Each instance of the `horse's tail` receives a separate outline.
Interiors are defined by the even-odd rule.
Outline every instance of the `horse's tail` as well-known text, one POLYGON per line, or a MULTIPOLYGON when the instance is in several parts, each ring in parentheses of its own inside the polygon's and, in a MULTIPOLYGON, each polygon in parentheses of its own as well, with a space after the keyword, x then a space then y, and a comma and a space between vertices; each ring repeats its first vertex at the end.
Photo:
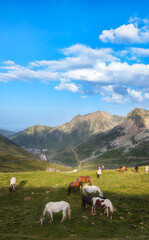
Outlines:
POLYGON ((69 221, 71 217, 71 213, 70 206, 69 204, 67 209, 68 217, 69 221))
POLYGON ((68 191, 68 196, 71 192, 71 188, 69 184, 68 191))

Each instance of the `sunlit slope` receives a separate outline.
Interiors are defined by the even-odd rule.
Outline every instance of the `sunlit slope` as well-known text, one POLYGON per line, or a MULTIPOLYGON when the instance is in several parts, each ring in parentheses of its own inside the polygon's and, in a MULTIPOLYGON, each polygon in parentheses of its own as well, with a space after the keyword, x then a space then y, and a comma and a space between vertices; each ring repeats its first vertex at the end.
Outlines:
POLYGON ((73 146, 86 140, 92 135, 106 131, 114 127, 116 124, 124 118, 115 115, 113 116, 106 112, 97 112, 83 116, 79 115, 72 119, 70 122, 57 127, 52 128, 50 127, 38 125, 30 127, 19 133, 10 138, 17 144, 29 148, 48 149, 47 155, 48 154, 64 149, 62 148, 73 146))
POLYGON ((104 165, 108 168, 116 168, 120 165, 126 164, 127 166, 142 165, 149 164, 149 111, 142 109, 135 109, 127 115, 118 125, 111 129, 103 133, 95 135, 87 141, 77 145, 72 151, 65 149, 54 156, 54 159, 58 161, 58 160, 62 159, 69 154, 70 164, 74 160, 71 160, 75 157, 74 152, 75 149, 78 161, 81 163, 81 167, 89 169, 95 169, 99 163, 104 165))

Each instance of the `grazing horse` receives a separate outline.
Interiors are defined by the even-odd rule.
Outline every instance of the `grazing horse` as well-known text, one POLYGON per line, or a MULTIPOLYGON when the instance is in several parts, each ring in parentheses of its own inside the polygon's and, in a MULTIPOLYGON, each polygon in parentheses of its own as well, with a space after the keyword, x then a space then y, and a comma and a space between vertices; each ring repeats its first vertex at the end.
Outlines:
POLYGON ((92 197, 82 194, 82 207, 84 207, 85 209, 86 204, 91 205, 93 204, 91 203, 92 197))
POLYGON ((99 196, 103 197, 103 193, 102 192, 99 188, 99 187, 95 185, 89 186, 86 184, 83 188, 83 192, 86 193, 90 193, 95 194, 97 191, 99 194, 99 196))
POLYGON ((67 213, 68 215, 68 219, 70 219, 71 218, 70 205, 68 202, 62 201, 58 201, 60 202, 50 202, 46 204, 42 214, 40 218, 41 223, 41 227, 42 226, 45 219, 45 215, 47 211, 50 214, 51 218, 51 222, 53 222, 53 213, 57 213, 61 211, 63 212, 63 217, 61 221, 61 224, 65 219, 66 221, 67 213))
POLYGON ((136 173, 137 171, 138 173, 139 168, 137 165, 135 168, 136 173))
POLYGON ((72 188, 74 192, 74 188, 78 188, 78 192, 80 190, 80 186, 82 186, 82 182, 77 180, 78 181, 72 182, 70 183, 68 189, 68 194, 72 193, 71 192, 71 190, 72 188))
POLYGON ((77 178, 77 180, 83 182, 83 183, 90 182, 91 185, 93 185, 93 183, 92 179, 88 176, 81 176, 77 178))
POLYGON ((110 200, 108 199, 106 199, 98 197, 93 197, 91 201, 92 203, 92 215, 96 214, 96 209, 95 211, 96 206, 99 206, 105 208, 104 214, 107 213, 107 217, 109 217, 109 220, 112 220, 112 218, 114 210, 113 206, 110 200))
POLYGON ((127 170, 128 169, 124 166, 122 166, 119 168, 119 172, 123 172, 127 170))
POLYGON ((10 186, 9 190, 11 191, 15 190, 16 178, 14 177, 12 177, 10 181, 10 186))

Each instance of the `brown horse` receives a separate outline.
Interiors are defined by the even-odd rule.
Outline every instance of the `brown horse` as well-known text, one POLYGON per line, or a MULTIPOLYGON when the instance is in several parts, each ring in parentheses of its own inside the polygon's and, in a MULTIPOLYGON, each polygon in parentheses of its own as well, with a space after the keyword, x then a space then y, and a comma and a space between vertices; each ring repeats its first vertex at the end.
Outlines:
POLYGON ((74 188, 77 188, 79 192, 80 188, 81 185, 82 187, 82 182, 77 180, 78 181, 72 182, 70 183, 68 189, 68 194, 72 193, 71 192, 71 190, 72 188, 74 192, 74 188))
POLYGON ((119 168, 119 172, 123 172, 127 170, 128 169, 124 166, 122 166, 119 168))
POLYGON ((92 179, 88 176, 81 176, 77 178, 77 180, 83 182, 83 183, 88 182, 90 182, 91 185, 93 185, 93 183, 92 179))

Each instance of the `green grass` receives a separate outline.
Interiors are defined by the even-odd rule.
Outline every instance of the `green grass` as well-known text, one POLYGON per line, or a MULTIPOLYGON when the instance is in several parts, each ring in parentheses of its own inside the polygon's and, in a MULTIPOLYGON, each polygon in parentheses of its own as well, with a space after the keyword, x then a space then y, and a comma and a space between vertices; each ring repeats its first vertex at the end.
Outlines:
POLYGON ((0 172, 16 172, 16 168, 17 170, 17 172, 21 172, 36 171, 44 171, 48 168, 46 167, 57 169, 55 170, 66 171, 70 171, 70 169, 57 164, 53 164, 42 160, 35 159, 33 160, 28 160, 18 161, 14 162, 14 161, 6 163, 0 163, 0 172))
POLYGON ((144 174, 144 170, 143 166, 137 174, 133 169, 131 169, 124 173, 120 173, 114 170, 105 170, 99 179, 96 178, 96 171, 83 171, 75 173, 63 173, 37 172, 11 173, 0 173, 1 184, 0 189, 0 239, 3 240, 9 239, 13 240, 46 239, 108 239, 148 239, 149 233, 149 188, 148 184, 149 180, 149 174, 144 174), (95 185, 98 185, 103 192, 105 197, 109 198, 118 211, 114 213, 112 221, 109 221, 105 215, 103 215, 103 210, 98 211, 97 215, 93 216, 91 214, 91 207, 89 206, 85 209, 81 209, 81 192, 74 192, 67 196, 67 189, 70 182, 75 181, 79 175, 90 175, 92 178, 95 185), (47 220, 41 228, 39 219, 45 205, 48 201, 58 201, 60 200, 64 200, 69 202, 72 210, 72 219, 61 224, 60 223, 62 216, 61 214, 54 214, 54 221, 51 225, 47 220), (14 175, 17 179, 16 191, 11 193, 8 191, 10 178, 14 175))

